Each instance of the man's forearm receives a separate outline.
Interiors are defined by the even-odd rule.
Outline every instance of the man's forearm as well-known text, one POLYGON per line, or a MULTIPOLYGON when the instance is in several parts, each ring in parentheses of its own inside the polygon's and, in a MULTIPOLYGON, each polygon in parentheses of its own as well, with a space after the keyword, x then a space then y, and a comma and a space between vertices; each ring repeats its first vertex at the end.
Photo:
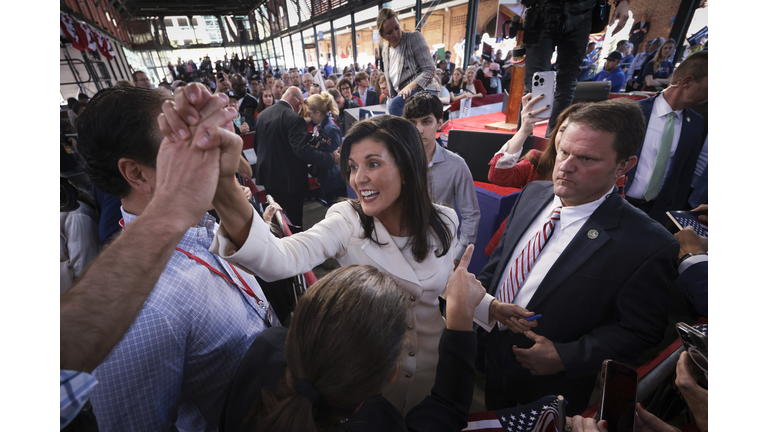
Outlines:
POLYGON ((135 318, 152 290, 176 246, 188 228, 178 224, 171 214, 156 208, 150 203, 145 212, 134 220, 119 237, 96 258, 78 282, 60 300, 60 369, 90 372, 100 364, 123 335, 135 318))

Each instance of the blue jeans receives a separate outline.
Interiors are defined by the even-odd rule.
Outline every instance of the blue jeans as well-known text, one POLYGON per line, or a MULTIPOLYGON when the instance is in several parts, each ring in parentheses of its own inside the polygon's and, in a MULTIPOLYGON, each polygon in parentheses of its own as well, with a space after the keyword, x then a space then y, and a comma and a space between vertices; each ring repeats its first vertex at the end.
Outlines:
MULTIPOLYGON (((398 116, 402 116, 405 103, 406 103, 407 98, 403 98, 399 96, 390 99, 387 103, 387 110, 388 114, 398 116)), ((437 93, 433 91, 426 90, 419 87, 411 92, 410 97, 421 91, 428 91, 433 94, 437 95, 437 93)))
POLYGON ((587 44, 588 44, 592 10, 595 4, 595 0, 584 0, 577 3, 547 3, 547 14, 551 17, 562 16, 562 21, 550 21, 555 23, 542 29, 540 38, 537 43, 528 45, 526 50, 525 93, 531 93, 533 73, 551 70, 550 59, 557 46, 557 59, 555 65, 557 69, 556 87, 551 115, 547 130, 547 137, 556 125, 559 114, 573 102, 573 96, 587 44), (582 12, 576 14, 571 12, 582 12))

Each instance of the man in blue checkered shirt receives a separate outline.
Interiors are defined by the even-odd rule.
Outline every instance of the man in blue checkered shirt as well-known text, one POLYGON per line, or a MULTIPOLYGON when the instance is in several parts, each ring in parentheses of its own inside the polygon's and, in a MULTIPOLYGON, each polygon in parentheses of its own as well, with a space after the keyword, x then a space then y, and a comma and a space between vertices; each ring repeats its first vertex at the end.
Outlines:
MULTIPOLYGON (((264 295, 255 279, 208 252, 215 228, 215 220, 207 214, 197 225, 187 230, 137 317, 122 339, 93 373, 99 383, 90 396, 100 430, 216 430, 225 396, 240 360, 256 336, 267 327, 271 314, 264 295)), ((158 129, 156 119, 166 98, 159 92, 138 88, 118 87, 100 91, 79 120, 79 149, 86 162, 86 172, 98 189, 121 198, 124 225, 130 224, 146 207, 153 195, 156 181, 155 161, 162 136, 158 129)))

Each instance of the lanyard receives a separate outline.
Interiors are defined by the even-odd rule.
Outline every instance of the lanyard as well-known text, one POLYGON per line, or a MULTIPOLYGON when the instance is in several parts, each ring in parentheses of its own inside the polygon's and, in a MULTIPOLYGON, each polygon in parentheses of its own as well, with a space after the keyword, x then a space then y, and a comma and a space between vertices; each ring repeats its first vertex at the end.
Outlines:
POLYGON ((208 263, 192 254, 176 246, 175 250, 181 252, 190 258, 203 265, 216 274, 223 278, 243 291, 251 297, 254 298, 258 306, 264 310, 265 314, 263 321, 268 328, 271 327, 271 310, 265 306, 263 301, 257 296, 255 294, 232 264, 228 263, 240 281, 243 285, 242 287, 235 282, 230 278, 224 274, 212 267, 208 263))
MULTIPOLYGON (((176 246, 175 250, 181 252, 187 256, 210 270, 246 293, 246 294, 255 299, 257 305, 265 311, 265 315, 263 319, 267 327, 271 327, 271 310, 265 306, 263 300, 260 299, 249 286, 233 265, 229 262, 228 264, 243 285, 242 287, 235 282, 230 278, 210 265, 208 263, 192 254, 176 246)), ((122 218, 119 222, 120 226, 125 230, 125 224, 122 218)))

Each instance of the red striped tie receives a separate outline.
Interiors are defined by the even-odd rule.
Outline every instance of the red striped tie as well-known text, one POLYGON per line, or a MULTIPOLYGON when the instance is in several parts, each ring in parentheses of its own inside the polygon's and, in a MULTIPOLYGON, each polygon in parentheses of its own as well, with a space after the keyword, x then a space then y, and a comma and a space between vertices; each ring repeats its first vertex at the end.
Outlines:
POLYGON ((543 228, 532 237, 516 259, 507 276, 502 286, 498 291, 496 295, 497 299, 503 302, 512 303, 535 263, 538 257, 546 244, 552 236, 556 224, 560 219, 560 206, 553 210, 543 228))

